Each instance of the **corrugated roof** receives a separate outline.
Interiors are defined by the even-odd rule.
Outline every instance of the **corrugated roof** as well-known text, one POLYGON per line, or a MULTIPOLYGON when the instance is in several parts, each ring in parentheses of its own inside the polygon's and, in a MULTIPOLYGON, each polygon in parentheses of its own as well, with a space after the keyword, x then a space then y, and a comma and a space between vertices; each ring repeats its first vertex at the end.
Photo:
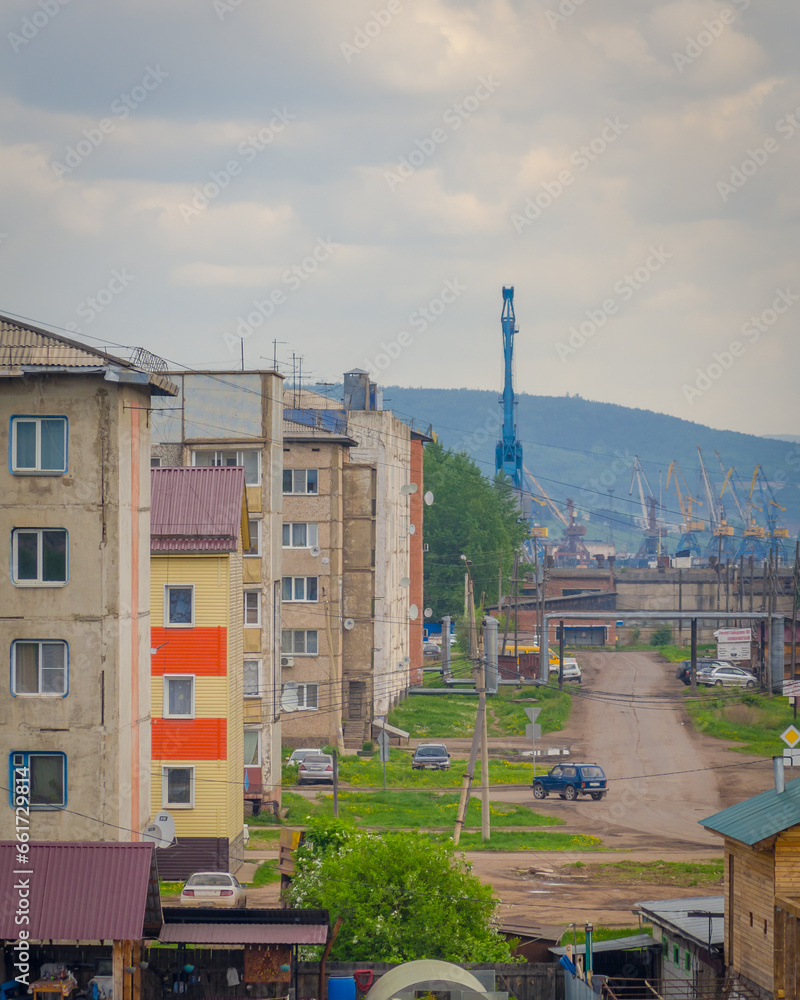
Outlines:
POLYGON ((800 823, 800 778, 786 782, 785 790, 781 793, 772 788, 700 821, 701 826, 751 846, 800 823))
POLYGON ((271 923, 235 924, 202 923, 194 924, 170 924, 163 925, 159 938, 160 943, 215 944, 286 944, 325 945, 328 935, 328 926, 309 924, 275 924, 271 923))
POLYGON ((151 469, 151 551, 156 553, 183 551, 236 551, 241 528, 244 497, 245 473, 243 467, 178 467, 151 469))
POLYGON ((356 446, 358 442, 345 433, 337 433, 321 427, 312 426, 283 418, 283 440, 320 440, 335 443, 341 443, 352 446, 356 446))
POLYGON ((35 326, 4 316, 0 314, 0 373, 8 375, 21 375, 24 370, 55 367, 69 369, 100 370, 119 369, 140 374, 143 383, 149 383, 155 394, 177 395, 177 388, 162 372, 146 371, 129 362, 92 347, 35 326))
MULTIPOLYGON (((26 880, 29 893, 30 940, 50 940, 92 941, 101 940, 138 940, 142 938, 153 852, 153 843, 34 842, 30 841, 27 864, 18 862, 19 845, 13 842, 0 842, 0 881, 6 900, 16 900, 15 885, 26 880)), ((16 906, 0 907, 0 939, 16 940, 20 928, 14 924, 16 906)))
MULTIPOLYGON (((600 941, 593 941, 592 953, 615 951, 636 950, 654 946, 661 948, 660 944, 656 943, 651 935, 644 933, 640 934, 600 941)), ((558 956, 567 954, 567 947, 549 947, 550 952, 558 956)), ((573 946, 573 954, 585 955, 585 943, 573 946)))
MULTIPOLYGON (((708 897, 694 897, 640 902, 636 904, 641 910, 643 915, 661 925, 672 928, 688 939, 692 939, 700 945, 707 945, 709 941, 709 919, 706 915, 689 917, 688 913, 694 911, 706 911, 723 913, 724 907, 724 897, 720 895, 708 897)), ((711 918, 711 944, 722 944, 724 940, 724 917, 711 918)))

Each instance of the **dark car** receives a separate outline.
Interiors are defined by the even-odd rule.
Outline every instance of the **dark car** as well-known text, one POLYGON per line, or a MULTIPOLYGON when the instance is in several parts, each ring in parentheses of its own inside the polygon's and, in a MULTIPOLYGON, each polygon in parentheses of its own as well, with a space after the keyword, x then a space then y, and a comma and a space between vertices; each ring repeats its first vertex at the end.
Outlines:
MULTIPOLYGON (((698 675, 702 672, 710 670, 715 667, 720 666, 730 667, 732 665, 727 661, 723 661, 712 658, 704 657, 698 657, 696 661, 698 675)), ((688 687, 691 683, 691 660, 683 660, 679 662, 676 674, 677 679, 681 681, 688 687)))
POLYGON ((595 763, 556 764, 546 775, 535 778, 532 784, 533 797, 538 800, 545 799, 550 793, 556 793, 562 798, 573 801, 580 795, 590 795, 595 800, 601 800, 606 794, 608 782, 602 767, 595 763))
POLYGON ((412 769, 448 770, 451 766, 450 761, 450 755, 443 744, 420 744, 415 750, 411 761, 412 769))

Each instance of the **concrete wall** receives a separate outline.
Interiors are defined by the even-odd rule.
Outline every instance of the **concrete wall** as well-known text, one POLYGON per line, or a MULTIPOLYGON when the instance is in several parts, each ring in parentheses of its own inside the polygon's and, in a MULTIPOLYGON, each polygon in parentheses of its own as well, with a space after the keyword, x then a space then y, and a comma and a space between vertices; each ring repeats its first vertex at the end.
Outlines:
POLYGON ((343 707, 345 719, 371 721, 374 713, 373 664, 375 644, 376 551, 377 469, 370 465, 359 465, 351 462, 343 468, 344 517, 343 522, 343 616, 353 622, 353 627, 343 630, 343 707))

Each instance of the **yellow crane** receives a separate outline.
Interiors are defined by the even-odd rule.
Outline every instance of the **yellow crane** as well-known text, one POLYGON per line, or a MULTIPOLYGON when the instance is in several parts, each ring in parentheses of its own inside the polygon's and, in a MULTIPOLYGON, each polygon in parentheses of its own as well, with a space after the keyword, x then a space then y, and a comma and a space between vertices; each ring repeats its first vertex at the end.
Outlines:
POLYGON ((702 506, 702 501, 692 496, 685 478, 677 461, 673 460, 669 467, 666 482, 666 490, 669 490, 670 482, 674 480, 674 485, 683 521, 681 528, 682 533, 678 544, 677 551, 687 549, 699 557, 701 553, 700 543, 695 534, 704 530, 705 524, 703 520, 697 520, 693 515, 693 505, 702 506), (683 492, 681 488, 681 480, 683 484, 683 492))

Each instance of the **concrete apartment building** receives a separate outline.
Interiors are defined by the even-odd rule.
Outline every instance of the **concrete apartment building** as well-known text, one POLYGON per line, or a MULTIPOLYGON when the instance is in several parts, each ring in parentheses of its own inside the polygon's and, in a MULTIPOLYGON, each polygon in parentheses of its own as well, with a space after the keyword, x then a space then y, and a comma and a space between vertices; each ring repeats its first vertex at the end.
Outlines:
MULTIPOLYGON (((243 683, 243 722, 247 733, 260 732, 256 757, 249 756, 245 775, 245 797, 256 808, 277 808, 280 802, 281 768, 280 684, 282 517, 282 441, 283 377, 272 371, 175 372, 172 376, 178 388, 176 398, 152 416, 152 462, 155 467, 198 466, 244 466, 251 546, 244 552, 242 601, 243 683)), ((248 736, 248 747, 253 748, 252 736, 248 736)))
MULTIPOLYGON (((178 391, 167 377, 39 328, 0 316, 0 418, 8 433, 0 532, 6 545, 2 579, 4 648, 9 651, 8 685, 0 698, 0 751, 12 789, 15 776, 27 778, 33 840, 136 840, 150 820, 150 471, 149 409, 178 391)), ((0 811, 0 840, 14 837, 14 809, 0 811)), ((158 359, 147 356, 147 368, 158 369, 158 359)))

